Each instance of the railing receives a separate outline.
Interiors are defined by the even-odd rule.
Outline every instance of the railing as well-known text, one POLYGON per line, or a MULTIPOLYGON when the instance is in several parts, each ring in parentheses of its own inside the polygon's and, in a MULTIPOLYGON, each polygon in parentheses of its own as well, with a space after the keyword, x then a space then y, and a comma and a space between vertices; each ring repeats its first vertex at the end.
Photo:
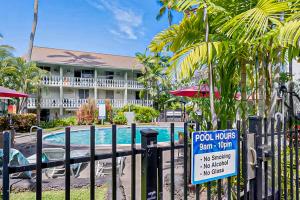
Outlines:
MULTIPOLYGON (((59 108, 61 104, 63 108, 78 108, 83 104, 87 102, 87 99, 63 99, 62 102, 58 99, 41 99, 41 107, 44 108, 59 108)), ((151 100, 127 100, 127 101, 123 99, 97 99, 97 104, 103 103, 107 100, 109 100, 111 104, 114 108, 120 108, 127 104, 141 105, 144 106, 153 106, 153 101, 151 100)), ((34 98, 28 98, 27 108, 32 109, 36 108, 37 102, 38 101, 34 98)))
MULTIPOLYGON (((41 99, 41 107, 44 108, 59 108, 60 104, 60 100, 58 99, 41 99)), ((28 98, 27 105, 28 108, 36 108, 37 102, 38 101, 34 98, 28 98)))
MULTIPOLYGON (((134 123, 131 127, 131 145, 130 150, 118 151, 117 139, 119 135, 117 125, 112 125, 111 140, 111 153, 95 153, 95 141, 96 135, 95 126, 91 126, 90 131, 89 155, 78 157, 71 157, 71 131, 69 126, 65 130, 65 157, 54 161, 42 161, 43 147, 42 141, 43 133, 42 129, 38 129, 36 144, 36 158, 35 163, 20 166, 10 165, 10 132, 6 131, 3 135, 3 147, 2 194, 4 200, 9 200, 11 187, 10 178, 11 174, 29 171, 36 171, 35 182, 35 191, 37 200, 42 200, 42 182, 44 169, 63 166, 65 183, 65 199, 70 200, 71 178, 71 164, 90 162, 90 186, 90 199, 95 199, 95 165, 97 161, 111 159, 112 166, 111 181, 111 200, 121 199, 117 194, 118 183, 117 179, 122 173, 117 174, 117 158, 130 156, 129 168, 131 172, 130 182, 132 199, 149 199, 153 200, 162 199, 174 199, 176 195, 185 200, 189 198, 202 199, 271 199, 299 199, 299 150, 298 137, 299 133, 296 126, 294 130, 287 130, 286 122, 271 120, 271 131, 262 133, 264 119, 257 117, 251 117, 249 123, 249 130, 240 131, 240 121, 237 122, 237 145, 236 163, 227 164, 229 158, 211 155, 212 151, 201 154, 213 160, 205 163, 213 167, 206 167, 198 172, 222 173, 220 169, 227 167, 235 167, 238 175, 215 180, 206 174, 206 182, 192 186, 190 182, 191 173, 190 168, 191 163, 190 154, 194 147, 190 142, 190 131, 198 131, 198 134, 208 134, 207 130, 199 133, 200 123, 184 123, 183 139, 175 143, 174 123, 170 124, 170 140, 162 145, 158 143, 157 137, 160 133, 151 129, 141 130, 141 145, 136 144, 137 129, 134 123), (137 165, 139 165, 141 181, 137 181, 137 165), (136 196, 136 186, 140 186, 141 196, 136 196), (175 150, 181 151, 181 156, 175 157, 175 150), (138 164, 135 158, 141 154, 141 160, 138 164), (213 171, 218 168, 219 172, 213 171), (294 142, 293 138, 297 138, 294 142)), ((232 126, 228 121, 227 128, 231 130, 232 126)), ((213 144, 219 139, 214 138, 213 144)), ((207 137, 206 142, 212 139, 207 137)), ((224 152, 231 148, 225 148, 224 152)), ((210 126, 207 126, 208 131, 210 126)))
POLYGON ((107 79, 97 79, 97 86, 103 88, 124 88, 125 86, 126 81, 124 80, 107 79))
POLYGON ((81 87, 93 87, 94 85, 94 79, 92 78, 86 78, 70 77, 63 77, 63 86, 67 86, 76 87, 80 86, 81 87))
POLYGON ((144 86, 137 81, 132 80, 124 81, 126 80, 106 79, 102 79, 98 78, 97 77, 96 82, 94 78, 88 78, 68 77, 63 77, 61 80, 60 76, 51 76, 47 77, 43 77, 42 81, 44 85, 53 86, 77 87, 94 87, 96 86, 100 88, 126 88, 126 87, 130 89, 142 89, 144 86))
POLYGON ((53 76, 47 77, 48 76, 44 77, 43 76, 42 81, 44 85, 56 86, 60 86, 61 84, 61 80, 60 76, 53 76))

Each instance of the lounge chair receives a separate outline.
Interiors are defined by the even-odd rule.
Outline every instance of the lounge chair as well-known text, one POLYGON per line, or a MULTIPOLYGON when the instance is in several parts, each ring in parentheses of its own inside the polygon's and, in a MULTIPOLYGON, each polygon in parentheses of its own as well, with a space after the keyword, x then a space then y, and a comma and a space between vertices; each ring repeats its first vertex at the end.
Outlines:
MULTIPOLYGON (((106 160, 102 161, 98 161, 96 167, 96 176, 98 177, 108 175, 112 173, 112 163, 110 159, 108 160, 110 161, 106 160)), ((126 157, 118 157, 117 160, 117 165, 116 167, 118 171, 119 175, 119 177, 123 175, 123 171, 125 167, 125 163, 126 157)))
MULTIPOLYGON (((44 147, 43 152, 47 157, 49 160, 50 161, 54 161, 61 160, 65 159, 65 150, 61 148, 45 148, 44 147)), ((65 166, 58 166, 60 167, 48 168, 45 171, 45 175, 49 178, 54 178, 62 176, 65 176, 65 166)), ((87 165, 87 163, 77 163, 71 165, 71 175, 76 178, 79 177, 80 173, 87 165)), ((73 157, 78 157, 87 155, 87 152, 85 151, 73 150, 75 151, 71 151, 70 156, 73 157)))
MULTIPOLYGON (((176 167, 178 167, 183 166, 184 154, 184 150, 185 149, 182 148, 178 149, 178 154, 176 159, 175 157, 175 161, 176 167)), ((181 145, 184 144, 184 133, 182 132, 178 132, 178 140, 177 144, 181 145)))
MULTIPOLYGON (((28 165, 29 163, 28 159, 19 151, 15 149, 11 148, 10 151, 10 166, 15 166, 28 165)), ((32 172, 30 171, 25 171, 27 172, 23 172, 12 174, 11 173, 11 178, 21 178, 28 179, 32 178, 32 172)), ((0 171, 2 177, 3 155, 3 149, 0 149, 0 164, 1 168, 0 171)))

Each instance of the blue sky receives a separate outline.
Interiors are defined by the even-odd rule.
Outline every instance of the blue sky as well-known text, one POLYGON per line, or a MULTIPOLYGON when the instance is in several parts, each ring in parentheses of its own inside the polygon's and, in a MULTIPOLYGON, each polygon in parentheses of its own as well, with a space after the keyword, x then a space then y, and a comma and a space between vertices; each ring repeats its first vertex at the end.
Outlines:
MULTIPOLYGON (((159 32, 168 26, 167 16, 163 17, 159 22, 155 19, 160 7, 155 0, 72 0, 39 0, 39 15, 37 31, 34 45, 40 46, 105 53, 133 56, 137 52, 143 52, 154 36, 159 32)), ((0 0, 0 32, 4 37, 0 44, 7 44, 12 46, 16 49, 14 53, 18 56, 25 54, 27 50, 33 17, 33 4, 34 0, 0 0)), ((179 14, 174 14, 174 22, 178 22, 180 18, 179 14)))

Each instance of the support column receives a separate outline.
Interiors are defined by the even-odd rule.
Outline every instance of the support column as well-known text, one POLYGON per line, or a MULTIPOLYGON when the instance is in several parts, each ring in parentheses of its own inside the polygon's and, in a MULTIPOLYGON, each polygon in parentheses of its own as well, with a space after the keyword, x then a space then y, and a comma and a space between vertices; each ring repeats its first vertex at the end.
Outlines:
POLYGON ((97 77, 98 77, 97 73, 97 69, 95 69, 94 72, 94 98, 96 102, 96 105, 98 103, 97 100, 97 77))
POLYGON ((126 70, 124 77, 125 83, 124 98, 124 105, 126 105, 128 101, 128 75, 126 70))
POLYGON ((60 110, 59 114, 62 118, 63 114, 63 69, 61 65, 60 68, 60 102, 59 106, 60 110))
POLYGON ((142 182, 141 189, 141 199, 144 200, 150 199, 152 200, 156 200, 158 199, 157 188, 157 138, 158 132, 154 130, 150 129, 144 129, 140 131, 141 133, 141 145, 144 150, 145 148, 145 150, 141 157, 141 184, 142 182))

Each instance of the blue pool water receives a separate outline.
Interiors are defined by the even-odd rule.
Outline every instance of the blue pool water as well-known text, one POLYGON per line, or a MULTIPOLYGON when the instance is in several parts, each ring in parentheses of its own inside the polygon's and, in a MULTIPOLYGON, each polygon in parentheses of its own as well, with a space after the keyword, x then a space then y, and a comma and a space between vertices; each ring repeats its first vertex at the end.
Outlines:
MULTIPOLYGON (((170 128, 164 127, 136 127, 136 142, 137 144, 141 143, 141 136, 140 131, 141 129, 150 128, 158 131, 158 142, 170 142, 170 128)), ((78 131, 71 131, 71 144, 78 145, 90 145, 90 130, 80 130, 78 131)), ((95 137, 96 145, 107 144, 112 144, 112 133, 111 128, 102 128, 100 129, 96 129, 95 137)), ((131 144, 131 127, 127 128, 117 128, 117 144, 131 144)), ((65 133, 63 132, 47 135, 43 139, 46 143, 57 144, 65 145, 65 133)), ((183 132, 183 127, 176 127, 174 136, 175 140, 178 140, 178 132, 183 132)))

